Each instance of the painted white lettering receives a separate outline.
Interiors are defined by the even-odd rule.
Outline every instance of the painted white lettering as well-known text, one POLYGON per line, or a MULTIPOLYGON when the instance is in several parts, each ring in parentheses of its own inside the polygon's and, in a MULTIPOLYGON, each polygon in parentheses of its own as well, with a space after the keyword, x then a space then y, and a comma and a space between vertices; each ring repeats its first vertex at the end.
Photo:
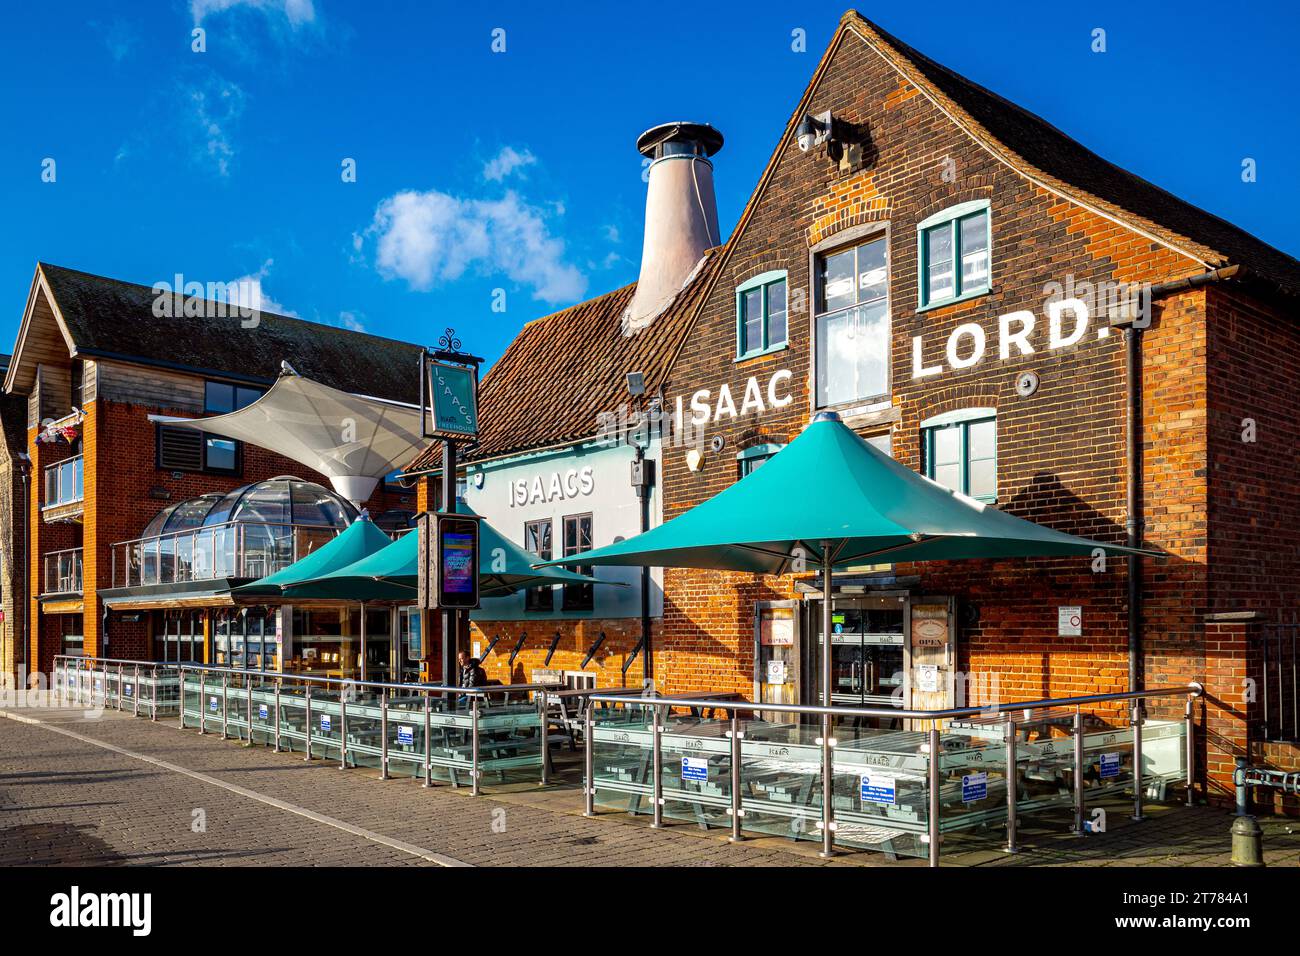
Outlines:
POLYGON ((1017 311, 1003 315, 999 319, 999 357, 1004 360, 1010 357, 1010 348, 1013 342, 1021 355, 1034 355, 1034 350, 1028 339, 1035 326, 1035 317, 1031 311, 1017 311), (1020 329, 1014 333, 1010 332, 1010 326, 1013 321, 1020 323, 1020 329))
POLYGON ((774 373, 768 384, 768 404, 775 409, 787 406, 793 401, 793 395, 787 392, 782 398, 777 396, 777 388, 778 382, 789 382, 793 374, 788 370, 783 369, 774 373))
POLYGON ((751 376, 747 382, 740 412, 742 416, 752 411, 760 414, 765 411, 759 386, 756 377, 751 376))
POLYGON ((942 365, 923 367, 922 351, 923 347, 922 336, 913 336, 913 345, 912 378, 917 379, 939 374, 944 370, 942 365))
POLYGON ((1089 321, 1089 311, 1087 305, 1077 297, 1058 301, 1049 302, 1047 308, 1049 323, 1049 348, 1055 349, 1075 344, 1082 338, 1087 329, 1089 321), (1062 335, 1062 317, 1065 312, 1071 312, 1075 318, 1075 327, 1068 336, 1062 335))
POLYGON ((724 415, 733 419, 736 417, 736 410, 729 386, 724 383, 719 390, 717 401, 712 420, 716 422, 721 419, 724 415))
POLYGON ((949 364, 954 369, 962 369, 970 367, 977 363, 983 357, 986 345, 986 338, 982 327, 974 323, 967 323, 957 327, 949 336, 946 347, 946 352, 949 364), (961 358, 958 353, 961 338, 970 336, 973 344, 970 354, 966 358, 961 358))
POLYGON ((702 389, 693 394, 690 404, 692 412, 691 425, 702 425, 708 423, 711 411, 707 402, 712 392, 708 389, 702 389))

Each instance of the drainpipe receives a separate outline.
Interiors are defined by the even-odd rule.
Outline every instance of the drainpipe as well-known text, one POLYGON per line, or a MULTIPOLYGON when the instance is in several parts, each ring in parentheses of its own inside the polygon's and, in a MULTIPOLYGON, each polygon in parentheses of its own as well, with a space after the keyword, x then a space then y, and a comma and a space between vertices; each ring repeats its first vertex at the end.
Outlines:
MULTIPOLYGON (((1151 303, 1177 293, 1198 288, 1238 276, 1240 265, 1231 265, 1214 270, 1151 286, 1143 293, 1140 309, 1112 318, 1111 325, 1123 329, 1126 353, 1126 422, 1127 446, 1126 545, 1136 549, 1142 547, 1144 526, 1142 518, 1142 395, 1141 334, 1151 323, 1151 303)), ((1142 558, 1132 554, 1128 559, 1128 651, 1129 691, 1136 691, 1142 688, 1141 660, 1142 656, 1142 558)))
MULTIPOLYGON (((19 466, 22 480, 21 519, 22 523, 21 546, 21 562, 14 577, 21 573, 21 579, 28 584, 22 588, 22 632, 23 648, 22 661, 26 665, 32 657, 30 643, 30 605, 31 599, 30 586, 32 577, 31 570, 28 566, 29 561, 30 543, 29 488, 31 472, 31 460, 29 455, 24 452, 19 455, 19 466)), ((30 670, 25 676, 30 683, 30 670)))

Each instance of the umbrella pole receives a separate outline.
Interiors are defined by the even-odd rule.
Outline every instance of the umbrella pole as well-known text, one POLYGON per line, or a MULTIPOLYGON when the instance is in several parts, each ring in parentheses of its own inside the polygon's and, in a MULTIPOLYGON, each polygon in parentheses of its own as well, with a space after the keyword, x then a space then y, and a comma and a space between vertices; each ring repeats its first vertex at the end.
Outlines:
MULTIPOLYGON (((833 722, 830 714, 822 714, 822 731, 823 792, 822 823, 823 857, 830 857, 834 854, 833 811, 833 755, 832 744, 833 722)), ((832 581, 831 547, 829 542, 822 542, 823 599, 822 694, 822 703, 828 709, 831 705, 831 671, 832 581)))

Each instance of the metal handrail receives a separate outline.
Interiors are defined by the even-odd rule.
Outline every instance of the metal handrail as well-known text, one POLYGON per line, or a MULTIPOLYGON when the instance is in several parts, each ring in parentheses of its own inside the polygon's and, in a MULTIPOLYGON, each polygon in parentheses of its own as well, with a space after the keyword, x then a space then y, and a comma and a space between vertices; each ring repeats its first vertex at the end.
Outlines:
POLYGON ((77 547, 48 552, 43 555, 43 577, 41 595, 80 593, 84 587, 84 547, 77 547), (59 562, 66 556, 70 559, 67 575, 60 574, 59 562), (58 586, 51 586, 52 569, 54 578, 58 580, 58 586), (71 586, 66 587, 62 586, 65 578, 71 586))
POLYGON ((44 469, 44 478, 42 510, 76 503, 84 501, 84 455, 76 455, 48 465, 44 469), (64 497, 64 470, 71 470, 73 476, 71 482, 73 489, 78 484, 82 485, 81 492, 70 497, 64 497), (55 475, 55 492, 54 499, 50 500, 50 474, 55 475), (76 479, 79 463, 81 478, 80 483, 76 479))
POLYGON ((609 695, 593 694, 590 699, 594 701, 631 704, 643 704, 650 700, 657 706, 719 709, 727 711, 771 711, 785 713, 828 714, 834 716, 852 716, 939 720, 1059 707, 1081 706, 1096 703, 1188 694, 1197 698, 1204 694, 1203 684, 1193 681, 1184 686, 1157 688, 1151 690, 1059 698, 1047 698, 1030 701, 936 710, 869 707, 783 704, 704 698, 674 698, 655 695, 609 695))
MULTIPOLYGON (((663 789, 662 770, 662 736, 665 716, 672 707, 721 709, 730 717, 732 841, 743 839, 739 822, 743 815, 742 783, 738 713, 763 711, 820 715, 821 735, 816 742, 822 753, 822 819, 817 823, 822 832, 822 857, 834 856, 834 805, 833 716, 931 720, 922 749, 928 759, 927 841, 929 866, 938 867, 941 839, 940 802, 942 738, 937 721, 1014 712, 1028 713, 1041 709, 1074 707, 1072 734, 1074 741, 1074 833, 1084 832, 1084 755, 1083 706, 1108 702, 1133 701, 1129 716, 1133 732, 1134 780, 1134 821, 1142 821, 1142 708, 1138 702, 1150 697, 1187 696, 1183 720, 1186 734, 1186 780, 1191 804, 1194 779, 1194 715, 1191 700, 1204 696, 1204 685, 1194 681, 1185 685, 1145 690, 931 710, 870 707, 783 704, 703 698, 679 698, 655 695, 591 694, 584 722, 584 816, 595 816, 594 735, 593 705, 597 702, 651 707, 653 828, 662 826, 663 789)), ((1005 731, 1007 806, 1007 852, 1016 852, 1016 720, 1011 719, 1005 731)))

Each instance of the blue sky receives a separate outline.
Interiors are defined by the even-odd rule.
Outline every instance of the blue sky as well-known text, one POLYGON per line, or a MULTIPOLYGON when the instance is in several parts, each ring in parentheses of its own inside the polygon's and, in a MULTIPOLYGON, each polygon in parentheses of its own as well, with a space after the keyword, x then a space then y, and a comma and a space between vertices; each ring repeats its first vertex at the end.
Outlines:
MULTIPOLYGON (((846 1, 664 4, 664 17, 648 19, 655 4, 355 2, 340 0, 173 0, 116 4, 48 1, 9 8, 0 42, 0 291, 5 351, 10 351, 37 259, 147 284, 179 274, 203 282, 258 278, 266 307, 430 345, 453 324, 467 348, 495 360, 523 322, 636 278, 645 187, 634 138, 645 128, 673 118, 712 122, 727 136, 714 168, 723 230, 729 233, 837 23, 846 1), (191 51, 195 24, 205 30, 206 52, 191 51), (807 52, 791 49, 795 29, 806 30, 807 52), (342 181, 345 159, 356 162, 356 182, 342 181), (505 53, 492 52, 495 29, 504 29, 505 53), (54 159, 55 182, 41 181, 46 159, 54 159), (492 311, 496 289, 505 289, 505 312, 492 311)), ((1221 5, 1182 3, 1173 17, 1158 4, 1032 5, 1032 16, 1011 5, 933 2, 864 9, 885 28, 937 60, 1041 115, 1098 153, 1299 256, 1300 136, 1293 106, 1300 16, 1292 4, 1251 3, 1248 15, 1224 17, 1221 5), (1106 53, 1090 50, 1095 28, 1106 30, 1106 53), (1257 163, 1257 182, 1241 181, 1246 157, 1257 163)))

